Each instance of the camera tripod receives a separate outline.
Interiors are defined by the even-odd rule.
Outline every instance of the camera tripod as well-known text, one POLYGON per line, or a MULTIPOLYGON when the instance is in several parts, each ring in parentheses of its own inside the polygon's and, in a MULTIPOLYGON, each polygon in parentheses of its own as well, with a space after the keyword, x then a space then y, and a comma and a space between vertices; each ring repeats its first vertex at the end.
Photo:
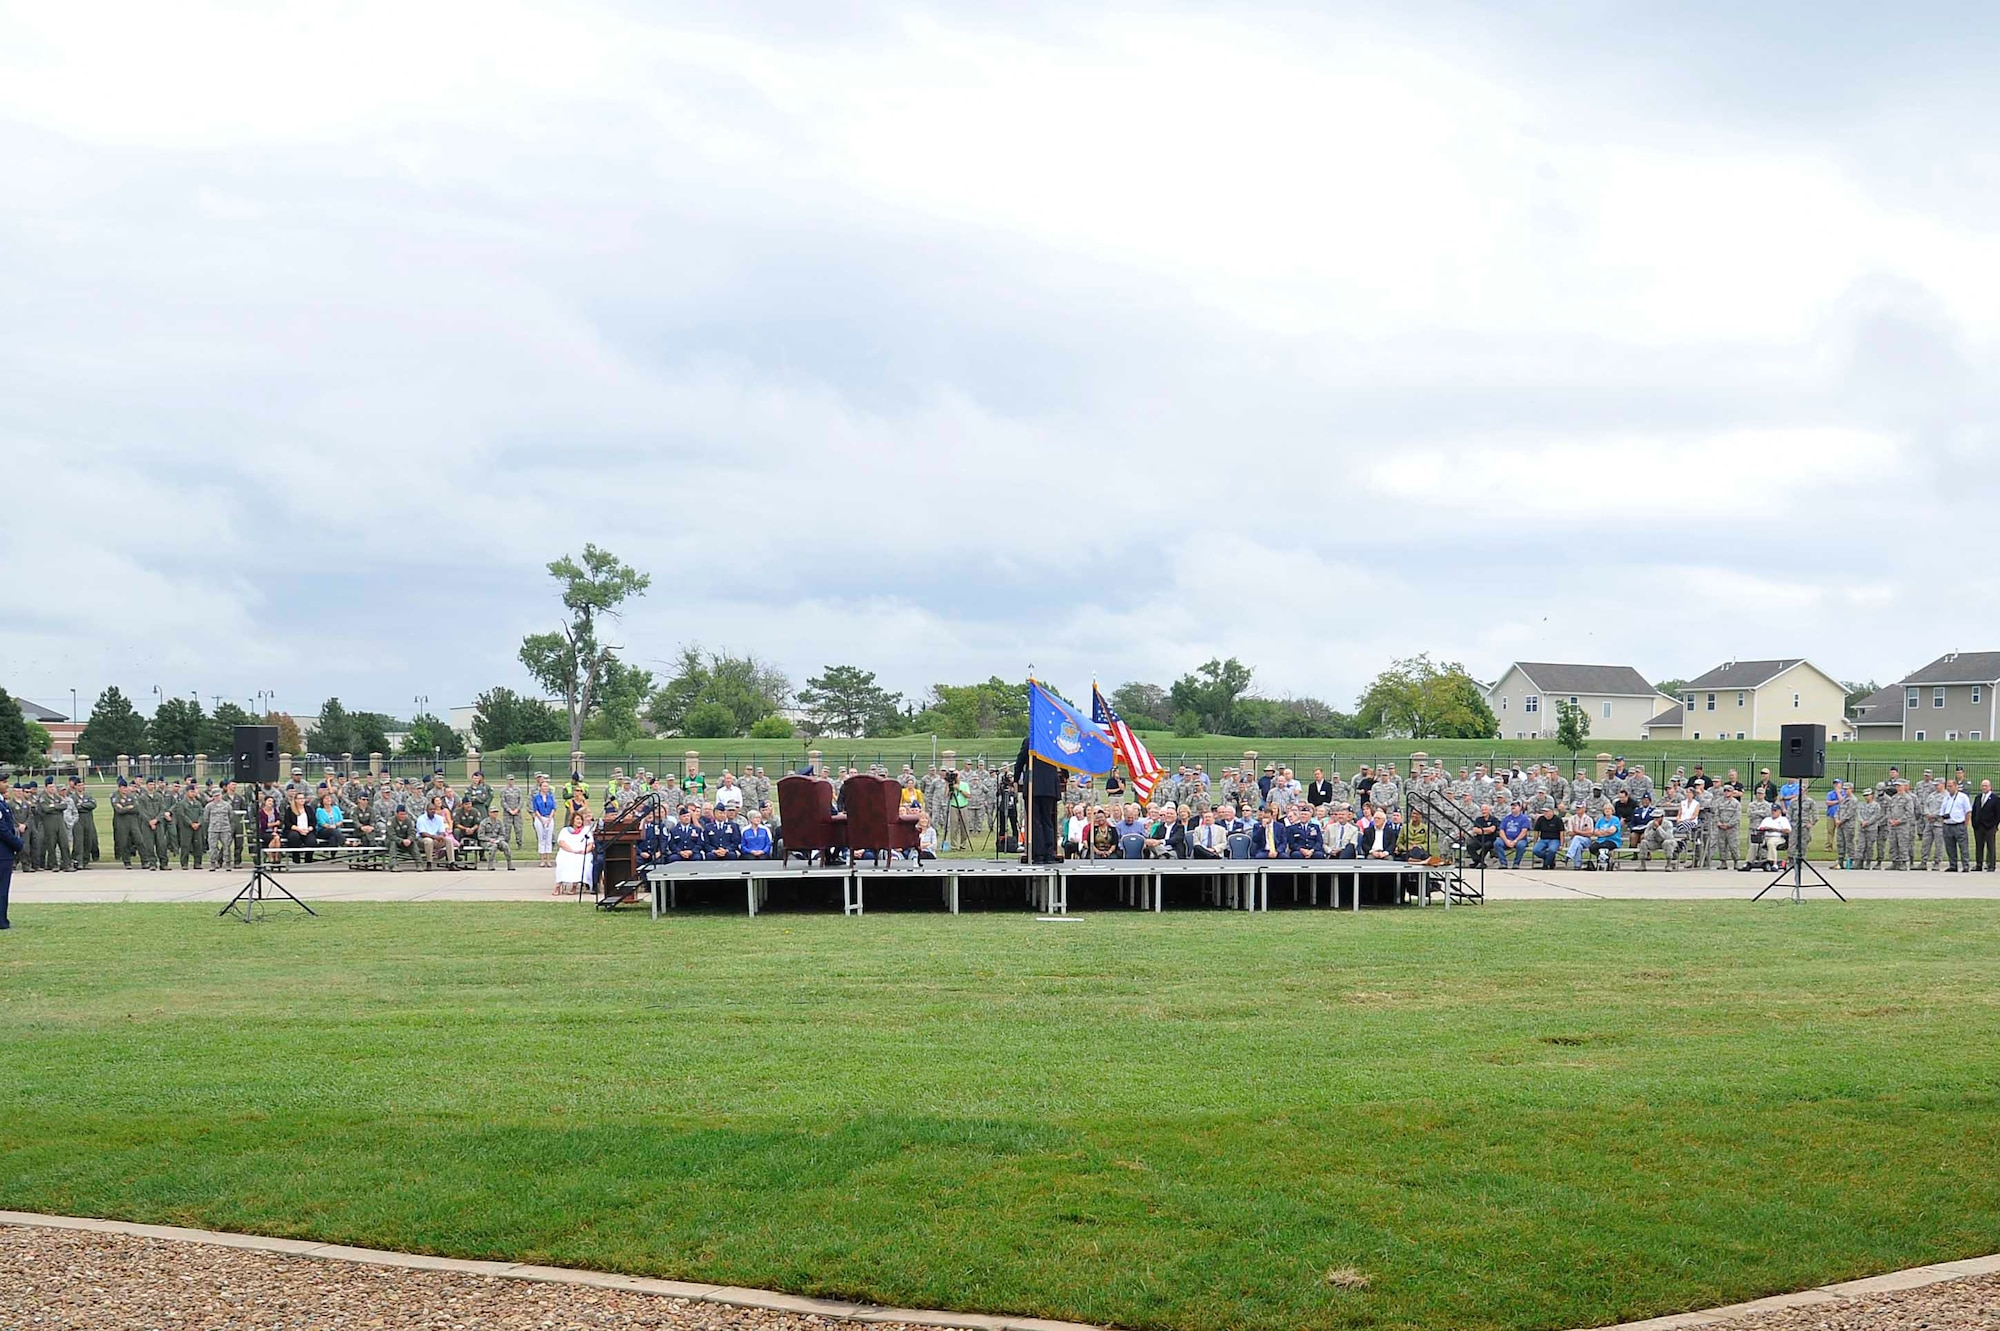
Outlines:
POLYGON ((218 914, 224 917, 240 907, 243 921, 249 924, 253 919, 256 906, 280 896, 305 911, 308 915, 317 917, 317 913, 282 885, 274 872, 266 867, 260 857, 253 862, 251 878, 218 914))

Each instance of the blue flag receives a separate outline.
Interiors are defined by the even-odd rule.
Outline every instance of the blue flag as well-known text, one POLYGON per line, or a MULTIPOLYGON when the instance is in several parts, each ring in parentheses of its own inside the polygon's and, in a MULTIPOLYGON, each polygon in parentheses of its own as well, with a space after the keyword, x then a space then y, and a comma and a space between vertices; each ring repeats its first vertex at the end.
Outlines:
POLYGON ((1031 753, 1043 761, 1070 771, 1094 775, 1104 775, 1112 770, 1115 759, 1113 741, 1103 730, 1080 714, 1076 708, 1031 679, 1029 693, 1029 726, 1028 745, 1031 753))

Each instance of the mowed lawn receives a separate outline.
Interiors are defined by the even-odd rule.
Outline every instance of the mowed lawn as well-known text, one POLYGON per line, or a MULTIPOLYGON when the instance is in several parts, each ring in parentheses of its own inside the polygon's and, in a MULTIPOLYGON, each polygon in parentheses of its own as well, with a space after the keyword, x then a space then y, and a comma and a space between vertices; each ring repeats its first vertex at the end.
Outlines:
POLYGON ((328 905, 321 920, 277 914, 249 928, 197 907, 24 907, 0 945, 0 1207, 191 1224, 468 1256, 547 1261, 902 1303, 1037 1314, 1144 1327, 1575 1327, 1703 1306, 2000 1247, 2000 903, 1525 904, 1439 912, 1098 915, 1059 925, 1013 915, 644 919, 560 905, 328 905), (1365 1275, 1364 1289, 1328 1283, 1337 1267, 1365 1275))

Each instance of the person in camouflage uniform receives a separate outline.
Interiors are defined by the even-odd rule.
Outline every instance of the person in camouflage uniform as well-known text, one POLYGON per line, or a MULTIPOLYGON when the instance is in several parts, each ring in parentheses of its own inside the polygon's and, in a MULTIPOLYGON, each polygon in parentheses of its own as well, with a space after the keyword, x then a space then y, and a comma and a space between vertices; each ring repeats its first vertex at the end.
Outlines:
POLYGON ((1833 820, 1833 833, 1836 867, 1846 869, 1856 868, 1860 802, 1852 786, 1843 788, 1836 782, 1836 787, 1840 793, 1833 820))
POLYGON ((489 806, 478 824, 473 837, 474 865, 482 857, 490 868, 498 870, 497 856, 504 856, 510 873, 514 868, 505 820, 500 810, 489 806))
POLYGON ((138 853, 138 833, 141 823, 137 810, 137 794, 133 791, 127 778, 121 776, 111 797, 113 827, 114 855, 125 868, 131 868, 134 855, 138 853))
POLYGON ((1820 818, 1821 812, 1806 790, 1802 781, 1798 788, 1798 794, 1791 800, 1793 831, 1790 843, 1792 849, 1790 853, 1804 857, 1810 848, 1812 833, 1820 818))
POLYGON ((1886 803, 1877 797, 1873 787, 1863 790, 1862 801, 1856 812, 1858 850, 1857 869, 1880 869, 1886 850, 1886 803))
POLYGON ((95 816, 97 801, 80 777, 73 777, 70 786, 70 801, 76 816, 72 831, 75 862, 81 867, 87 867, 101 858, 101 849, 95 816))
POLYGON ((1917 820, 1920 815, 1919 805, 1906 780, 1898 781, 1896 792, 1888 797, 1886 813, 1888 846, 1891 871, 1902 871, 1909 867, 1915 845, 1917 820))
POLYGON ((1657 854, 1663 855, 1667 872, 1673 871, 1676 846, 1673 821, 1661 814, 1648 822, 1639 839, 1638 848, 1639 867, 1643 870, 1647 868, 1652 855, 1657 854))
POLYGON ((1915 792, 1919 807, 1919 820, 1916 825, 1919 839, 1915 866, 1928 871, 1935 871, 1943 860, 1943 826, 1942 811, 1944 799, 1943 782, 1935 778, 1931 770, 1927 769, 1915 792))
POLYGON ((214 792, 204 807, 204 822, 207 839, 207 869, 212 872, 227 868, 233 835, 234 806, 226 787, 214 792))

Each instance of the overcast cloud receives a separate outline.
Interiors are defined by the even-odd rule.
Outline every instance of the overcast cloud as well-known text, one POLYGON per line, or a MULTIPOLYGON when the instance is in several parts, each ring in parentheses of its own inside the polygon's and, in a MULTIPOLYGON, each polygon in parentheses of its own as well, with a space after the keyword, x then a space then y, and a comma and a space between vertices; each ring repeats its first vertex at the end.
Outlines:
POLYGON ((641 664, 689 640, 767 655, 799 679, 832 661, 873 667, 895 689, 1037 670, 1064 687, 1173 677, 1213 654, 1253 662, 1261 689, 1348 702, 1388 658, 1426 649, 1490 677, 1515 658, 1632 663, 1653 678, 1697 673, 1727 658, 1804 654, 1841 677, 1891 679, 1946 650, 2000 648, 1995 579, 1978 575, 1994 513, 2000 284, 2000 93, 1990 75, 2000 20, 1975 4, 1154 5, 580 4, 107 5, 0 3, 0 450, 6 461, 0 685, 52 705, 115 683, 149 706, 152 689, 407 711, 416 693, 443 709, 494 683, 526 686, 514 648, 558 614, 542 565, 592 539, 655 575, 620 636, 641 664))

